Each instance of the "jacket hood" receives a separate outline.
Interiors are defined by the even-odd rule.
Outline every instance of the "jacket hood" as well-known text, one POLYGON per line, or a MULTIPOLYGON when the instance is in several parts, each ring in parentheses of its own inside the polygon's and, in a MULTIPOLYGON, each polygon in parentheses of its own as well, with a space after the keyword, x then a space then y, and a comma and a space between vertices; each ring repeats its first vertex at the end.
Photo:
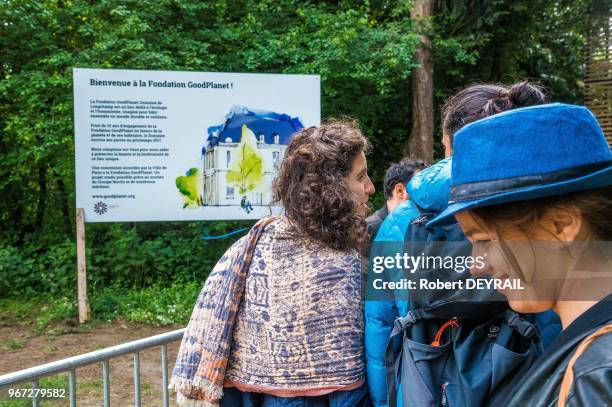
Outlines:
POLYGON ((421 171, 411 179, 407 187, 410 198, 421 209, 434 212, 441 212, 447 208, 450 195, 450 189, 452 158, 449 157, 421 171))

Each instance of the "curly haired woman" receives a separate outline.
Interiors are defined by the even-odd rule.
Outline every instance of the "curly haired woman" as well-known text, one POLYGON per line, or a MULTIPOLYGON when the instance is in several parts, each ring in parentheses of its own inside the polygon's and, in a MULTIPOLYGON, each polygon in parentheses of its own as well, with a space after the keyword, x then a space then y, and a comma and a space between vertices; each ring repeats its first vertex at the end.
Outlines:
POLYGON ((365 154, 369 147, 367 140, 354 124, 340 121, 331 121, 321 126, 301 130, 290 142, 274 186, 276 201, 282 203, 285 211, 283 216, 262 219, 249 234, 234 244, 220 260, 210 275, 198 299, 178 355, 171 386, 177 390, 179 404, 186 406, 289 406, 368 405, 363 348, 363 323, 359 248, 364 238, 368 196, 374 192, 374 187, 368 176, 365 154))

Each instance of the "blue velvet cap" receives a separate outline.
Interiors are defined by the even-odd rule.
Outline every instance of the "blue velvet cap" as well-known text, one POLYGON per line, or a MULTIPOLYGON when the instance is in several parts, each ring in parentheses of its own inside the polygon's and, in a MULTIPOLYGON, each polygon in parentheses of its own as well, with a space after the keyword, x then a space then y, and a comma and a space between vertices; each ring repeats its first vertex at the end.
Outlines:
POLYGON ((460 130, 454 136, 450 200, 448 208, 430 222, 428 227, 453 222, 454 214, 472 208, 560 195, 604 187, 612 185, 612 153, 594 115, 586 107, 556 103, 511 110, 471 123, 460 130))

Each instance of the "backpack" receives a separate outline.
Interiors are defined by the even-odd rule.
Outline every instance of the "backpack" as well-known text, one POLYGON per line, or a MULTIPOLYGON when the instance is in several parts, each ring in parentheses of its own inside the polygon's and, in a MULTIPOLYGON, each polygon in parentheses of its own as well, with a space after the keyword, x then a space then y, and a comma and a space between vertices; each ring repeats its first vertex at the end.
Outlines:
MULTIPOLYGON (((403 407, 415 407, 460 406, 471 407, 489 405, 500 405, 516 382, 543 351, 533 321, 511 310, 505 298, 493 290, 478 290, 468 296, 466 291, 458 289, 425 290, 410 292, 408 314, 396 320, 388 343, 386 357, 388 407, 395 407, 397 400, 397 381, 401 383, 403 407), (399 355, 395 356, 394 343, 401 337, 401 349, 399 355)), ((425 225, 437 214, 421 212, 420 216, 412 221, 404 236, 404 253, 428 256, 470 256, 471 245, 457 224, 429 228, 425 225)), ((442 281, 453 282, 470 278, 469 271, 463 273, 440 268, 429 271, 442 281)))

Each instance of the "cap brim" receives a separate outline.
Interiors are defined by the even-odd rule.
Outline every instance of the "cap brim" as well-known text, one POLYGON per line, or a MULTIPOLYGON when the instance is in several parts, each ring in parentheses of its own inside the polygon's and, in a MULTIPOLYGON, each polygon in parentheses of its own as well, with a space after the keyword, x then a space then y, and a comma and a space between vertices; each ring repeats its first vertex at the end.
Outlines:
POLYGON ((612 166, 582 177, 556 183, 526 187, 526 188, 503 192, 499 194, 479 199, 458 202, 450 204, 446 209, 428 223, 426 227, 448 225, 456 222, 454 218, 454 214, 473 208, 488 206, 504 203, 522 201, 546 197, 562 195, 582 191, 606 187, 612 185, 612 166))

